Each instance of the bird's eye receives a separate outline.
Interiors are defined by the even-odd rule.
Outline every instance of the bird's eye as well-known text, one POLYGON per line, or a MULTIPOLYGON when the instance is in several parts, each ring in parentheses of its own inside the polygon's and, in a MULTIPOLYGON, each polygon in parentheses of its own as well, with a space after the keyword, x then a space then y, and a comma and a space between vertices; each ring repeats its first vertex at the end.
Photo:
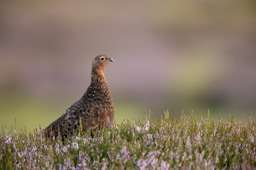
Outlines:
POLYGON ((103 57, 101 57, 100 60, 103 61, 106 59, 103 57))

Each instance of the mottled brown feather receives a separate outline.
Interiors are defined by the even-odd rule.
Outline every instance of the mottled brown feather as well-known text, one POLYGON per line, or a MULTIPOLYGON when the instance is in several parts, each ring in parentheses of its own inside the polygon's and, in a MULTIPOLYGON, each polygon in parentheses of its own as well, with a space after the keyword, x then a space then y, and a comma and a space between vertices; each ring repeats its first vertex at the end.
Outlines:
POLYGON ((89 129, 96 130, 100 129, 104 127, 108 127, 112 125, 114 117, 114 107, 112 99, 111 94, 104 72, 106 66, 109 62, 113 62, 113 59, 108 57, 104 55, 100 55, 95 57, 92 64, 91 76, 91 80, 90 84, 82 98, 69 107, 64 114, 48 126, 44 131, 47 137, 55 137, 59 135, 63 137, 66 137, 78 132, 78 130, 81 126, 83 131, 87 131, 89 129))

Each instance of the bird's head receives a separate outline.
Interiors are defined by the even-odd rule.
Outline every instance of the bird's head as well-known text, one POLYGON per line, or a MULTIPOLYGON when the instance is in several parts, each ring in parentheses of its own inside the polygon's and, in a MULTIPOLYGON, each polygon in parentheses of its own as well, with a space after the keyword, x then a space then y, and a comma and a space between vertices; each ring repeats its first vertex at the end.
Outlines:
POLYGON ((105 55, 99 55, 95 57, 92 64, 92 71, 96 71, 97 73, 104 74, 104 71, 106 66, 109 62, 113 62, 114 60, 111 58, 105 55))

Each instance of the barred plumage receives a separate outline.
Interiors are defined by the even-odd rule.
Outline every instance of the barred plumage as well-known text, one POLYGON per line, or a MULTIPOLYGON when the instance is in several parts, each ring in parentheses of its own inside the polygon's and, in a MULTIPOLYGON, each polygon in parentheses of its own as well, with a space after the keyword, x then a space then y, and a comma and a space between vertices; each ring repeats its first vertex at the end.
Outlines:
POLYGON ((91 80, 90 84, 82 98, 76 102, 70 107, 66 110, 65 114, 64 114, 52 123, 44 130, 45 134, 49 137, 58 136, 66 137, 78 132, 79 127, 82 127, 83 132, 89 129, 96 130, 105 127, 109 127, 113 123, 114 115, 114 107, 110 90, 104 73, 106 65, 110 62, 113 62, 113 59, 104 55, 100 55, 95 57, 92 64, 91 76, 91 80))

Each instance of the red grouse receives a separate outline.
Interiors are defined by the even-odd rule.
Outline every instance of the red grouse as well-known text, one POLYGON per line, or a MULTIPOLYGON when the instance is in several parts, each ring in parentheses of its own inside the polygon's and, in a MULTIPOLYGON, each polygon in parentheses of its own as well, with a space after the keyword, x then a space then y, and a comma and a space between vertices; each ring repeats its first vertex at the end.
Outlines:
POLYGON ((95 57, 92 63, 91 80, 90 84, 82 98, 76 102, 66 110, 65 114, 64 114, 48 126, 45 130, 46 135, 49 137, 55 137, 59 135, 63 137, 69 136, 78 132, 79 128, 82 128, 83 131, 87 131, 88 129, 95 130, 101 129, 103 127, 109 127, 113 123, 114 113, 114 107, 110 90, 104 73, 106 65, 110 62, 113 62, 113 59, 104 55, 100 55, 95 57))

